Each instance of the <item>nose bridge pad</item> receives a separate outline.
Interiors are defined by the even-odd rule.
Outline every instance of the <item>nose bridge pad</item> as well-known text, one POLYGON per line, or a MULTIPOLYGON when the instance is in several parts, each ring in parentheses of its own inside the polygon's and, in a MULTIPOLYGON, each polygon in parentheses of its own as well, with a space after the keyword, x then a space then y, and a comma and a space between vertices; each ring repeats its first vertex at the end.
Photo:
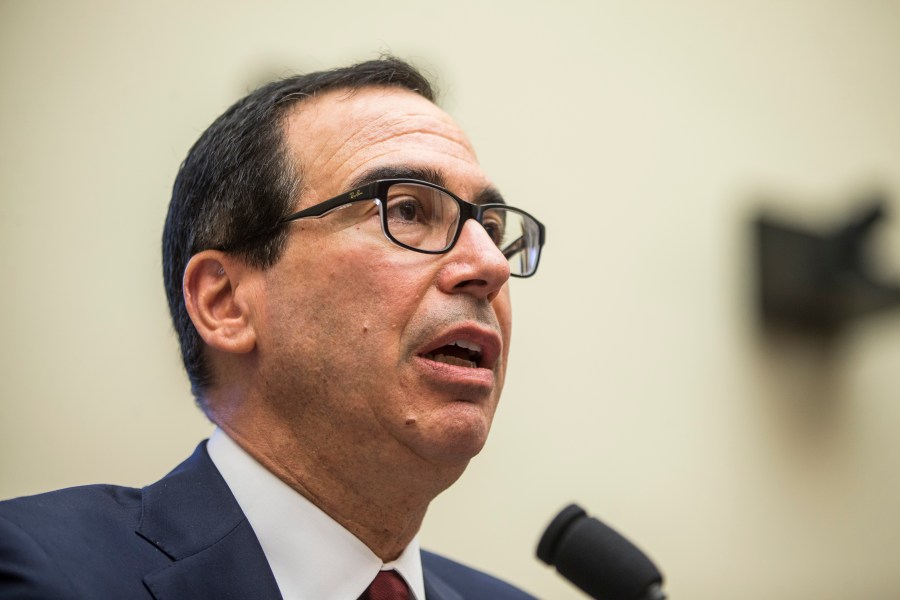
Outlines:
POLYGON ((476 206, 475 212, 471 215, 470 219, 478 224, 481 229, 487 234, 487 231, 483 224, 484 216, 484 212, 481 206, 476 206))
MULTIPOLYGON (((490 239, 490 234, 488 233, 486 228, 483 223, 484 215, 480 214, 476 216, 473 216, 471 220, 477 223, 481 231, 483 231, 490 239)), ((493 240, 491 240, 492 246, 493 244, 493 240)))

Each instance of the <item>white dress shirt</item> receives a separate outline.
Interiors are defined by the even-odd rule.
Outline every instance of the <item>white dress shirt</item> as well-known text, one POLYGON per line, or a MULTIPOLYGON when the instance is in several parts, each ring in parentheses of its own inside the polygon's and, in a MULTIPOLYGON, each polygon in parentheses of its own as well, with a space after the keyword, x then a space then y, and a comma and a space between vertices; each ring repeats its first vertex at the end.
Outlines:
POLYGON ((423 576, 418 538, 414 538, 397 560, 385 564, 362 542, 307 499, 295 491, 256 461, 218 427, 210 437, 207 447, 210 457, 228 485, 258 538, 284 600, 357 600, 380 570, 394 569, 403 577, 410 589, 410 600, 425 600, 423 576))

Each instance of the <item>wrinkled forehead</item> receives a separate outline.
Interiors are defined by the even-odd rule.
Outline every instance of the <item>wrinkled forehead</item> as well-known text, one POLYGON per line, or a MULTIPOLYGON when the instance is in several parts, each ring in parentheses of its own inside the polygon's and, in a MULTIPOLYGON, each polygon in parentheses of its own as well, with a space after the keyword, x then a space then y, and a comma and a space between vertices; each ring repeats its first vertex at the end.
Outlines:
POLYGON ((408 90, 388 87, 372 87, 359 90, 332 90, 298 104, 285 119, 285 141, 303 181, 304 196, 310 201, 322 200, 345 191, 369 171, 396 166, 426 167, 441 172, 451 187, 479 187, 487 183, 469 140, 451 117, 430 101, 408 90))

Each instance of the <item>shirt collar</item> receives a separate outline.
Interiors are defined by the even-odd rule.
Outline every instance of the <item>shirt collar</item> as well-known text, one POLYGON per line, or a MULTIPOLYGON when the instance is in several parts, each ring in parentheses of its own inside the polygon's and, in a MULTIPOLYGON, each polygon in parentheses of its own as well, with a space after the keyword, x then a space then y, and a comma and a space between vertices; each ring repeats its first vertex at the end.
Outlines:
POLYGON ((425 600, 421 559, 418 539, 414 538, 397 560, 385 564, 362 542, 306 498, 292 489, 249 455, 223 431, 216 428, 207 445, 209 455, 234 495, 257 537, 285 600, 342 600, 359 597, 380 570, 394 569, 404 578, 416 600, 425 600))

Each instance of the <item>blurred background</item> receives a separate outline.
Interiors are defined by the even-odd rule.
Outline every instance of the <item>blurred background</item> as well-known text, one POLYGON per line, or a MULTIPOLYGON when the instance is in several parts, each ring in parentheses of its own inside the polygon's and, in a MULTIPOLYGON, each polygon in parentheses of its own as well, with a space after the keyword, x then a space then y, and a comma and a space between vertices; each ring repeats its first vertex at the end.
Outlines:
POLYGON ((548 226, 548 242, 537 278, 512 282, 515 319, 510 374, 490 442, 462 479, 434 502, 422 536, 423 545, 499 575, 548 600, 575 600, 584 596, 533 557, 539 533, 562 506, 574 500, 642 546, 664 571, 671 597, 685 599, 895 598, 900 592, 900 311, 888 310, 850 322, 829 338, 763 327, 758 314, 753 222, 762 210, 819 229, 841 221, 861 197, 874 191, 886 197, 888 217, 871 238, 872 266, 886 281, 900 272, 900 216, 890 214, 900 198, 900 6, 896 0, 705 2, 523 1, 237 2, 0 1, 0 498, 86 483, 111 482, 140 486, 156 480, 191 452, 212 429, 193 404, 169 321, 160 274, 160 237, 173 177, 192 142, 230 103, 270 78, 347 64, 391 51, 435 75, 442 103, 473 140, 483 165, 511 203, 537 215, 548 226))

